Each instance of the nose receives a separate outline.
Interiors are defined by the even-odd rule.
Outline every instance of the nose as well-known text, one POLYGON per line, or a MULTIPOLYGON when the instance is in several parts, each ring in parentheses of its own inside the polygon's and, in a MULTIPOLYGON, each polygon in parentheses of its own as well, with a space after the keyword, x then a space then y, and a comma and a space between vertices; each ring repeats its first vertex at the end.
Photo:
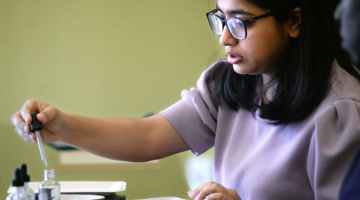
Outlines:
POLYGON ((220 44, 223 46, 233 46, 237 44, 238 43, 238 39, 234 38, 232 34, 229 31, 227 27, 228 26, 225 26, 222 34, 220 37, 220 44))
POLYGON ((334 13, 334 18, 339 21, 341 20, 341 16, 343 11, 342 5, 343 7, 343 1, 341 1, 338 5, 334 13))

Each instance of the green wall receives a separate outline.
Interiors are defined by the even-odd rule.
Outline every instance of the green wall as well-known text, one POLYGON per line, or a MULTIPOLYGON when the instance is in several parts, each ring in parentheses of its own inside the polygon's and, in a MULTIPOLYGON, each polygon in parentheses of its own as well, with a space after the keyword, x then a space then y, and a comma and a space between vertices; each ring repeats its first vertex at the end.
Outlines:
MULTIPOLYGON (((0 159, 0 197, 5 198, 6 192, 13 175, 13 169, 23 163, 28 163, 32 181, 41 181, 44 168, 39 157, 39 153, 36 145, 26 143, 15 132, 10 120, 11 116, 18 110, 27 99, 38 99, 55 106, 65 112, 75 113, 95 117, 120 117, 125 116, 138 118, 149 112, 157 113, 180 99, 180 90, 194 87, 201 72, 218 58, 222 49, 218 43, 218 37, 214 36, 208 26, 205 13, 215 7, 215 0, 138 0, 134 1, 110 0, 0 0, 0 159)), ((130 199, 163 196, 178 196, 187 199, 186 192, 188 188, 184 174, 184 161, 191 155, 190 151, 160 160, 163 170, 159 171, 121 171, 107 172, 57 173, 57 180, 83 180, 126 181, 128 185, 124 194, 130 199)), ((59 164, 58 153, 47 146, 46 151, 50 167, 59 164)))

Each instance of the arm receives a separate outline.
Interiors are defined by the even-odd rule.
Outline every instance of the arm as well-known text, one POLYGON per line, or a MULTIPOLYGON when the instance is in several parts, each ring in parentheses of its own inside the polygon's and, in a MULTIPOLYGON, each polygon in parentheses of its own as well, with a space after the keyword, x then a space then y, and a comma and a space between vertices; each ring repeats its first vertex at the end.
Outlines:
POLYGON ((310 183, 314 191, 315 199, 318 200, 323 200, 338 199, 341 185, 352 160, 357 150, 360 140, 360 111, 360 102, 344 99, 329 106, 323 113, 316 117, 314 131, 311 141, 309 150, 307 167, 310 183))
POLYGON ((66 123, 67 131, 60 140, 61 141, 94 154, 104 157, 115 159, 139 162, 148 161, 161 158, 184 151, 188 150, 189 148, 180 136, 175 129, 165 117, 161 115, 157 115, 147 118, 142 119, 124 118, 103 119, 86 117, 77 115, 67 114, 67 121, 66 123))
POLYGON ((103 157, 138 162, 147 161, 164 157, 190 149, 189 148, 175 129, 165 117, 161 115, 157 115, 152 117, 143 119, 121 118, 107 119, 93 118, 77 115, 63 113, 58 109, 45 103, 34 100, 29 100, 24 105, 21 110, 13 115, 12 119, 16 132, 26 140, 35 143, 36 139, 35 134, 30 132, 29 124, 31 123, 30 113, 37 112, 37 117, 39 121, 43 123, 43 128, 41 131, 41 136, 44 142, 52 142, 61 141, 73 146, 103 157))

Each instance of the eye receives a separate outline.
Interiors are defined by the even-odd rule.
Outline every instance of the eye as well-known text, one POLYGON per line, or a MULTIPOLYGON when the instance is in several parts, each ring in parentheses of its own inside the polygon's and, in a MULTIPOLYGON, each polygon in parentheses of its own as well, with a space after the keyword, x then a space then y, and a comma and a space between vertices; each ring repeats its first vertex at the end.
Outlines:
POLYGON ((244 27, 244 22, 241 20, 236 20, 238 26, 243 27, 244 27))
POLYGON ((230 23, 232 27, 236 27, 243 28, 244 26, 244 24, 242 20, 234 18, 233 18, 227 22, 230 23))

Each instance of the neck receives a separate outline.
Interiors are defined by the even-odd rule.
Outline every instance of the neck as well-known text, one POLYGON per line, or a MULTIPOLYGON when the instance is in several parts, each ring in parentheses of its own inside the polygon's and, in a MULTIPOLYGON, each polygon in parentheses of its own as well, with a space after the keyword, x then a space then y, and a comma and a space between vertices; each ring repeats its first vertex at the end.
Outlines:
POLYGON ((274 91, 276 87, 276 85, 273 85, 265 91, 267 93, 263 94, 262 92, 263 88, 265 88, 271 79, 271 77, 270 75, 262 74, 262 79, 261 88, 260 92, 261 91, 262 104, 267 104, 269 103, 268 100, 271 100, 273 97, 275 91, 274 91))

